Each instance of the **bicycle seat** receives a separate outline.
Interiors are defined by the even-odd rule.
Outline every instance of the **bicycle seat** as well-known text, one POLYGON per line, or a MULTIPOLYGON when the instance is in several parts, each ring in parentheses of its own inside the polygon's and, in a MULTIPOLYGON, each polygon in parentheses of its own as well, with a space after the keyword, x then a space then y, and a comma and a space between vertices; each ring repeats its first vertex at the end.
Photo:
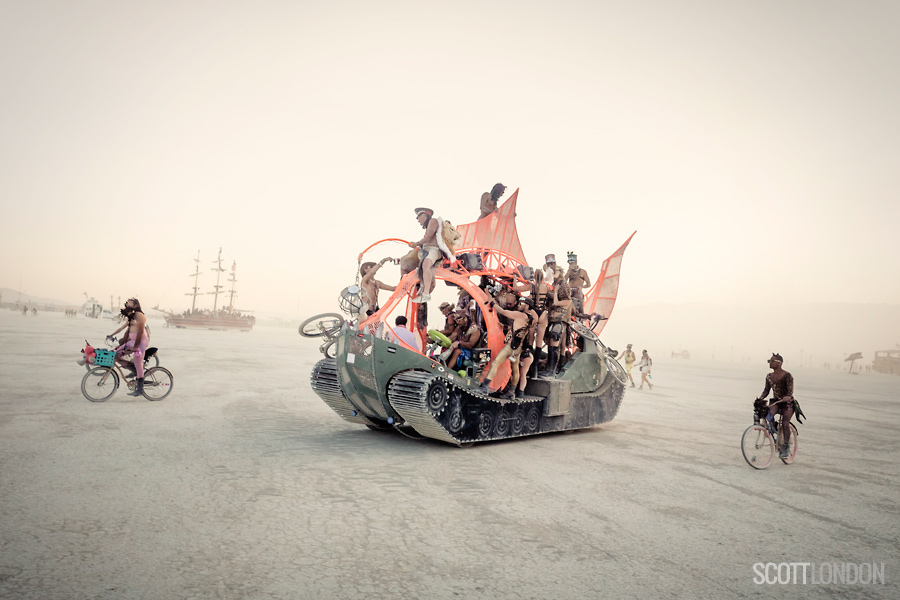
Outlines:
POLYGON ((157 347, 151 347, 149 348, 148 348, 144 355, 144 360, 150 359, 153 356, 157 353, 158 349, 157 347))

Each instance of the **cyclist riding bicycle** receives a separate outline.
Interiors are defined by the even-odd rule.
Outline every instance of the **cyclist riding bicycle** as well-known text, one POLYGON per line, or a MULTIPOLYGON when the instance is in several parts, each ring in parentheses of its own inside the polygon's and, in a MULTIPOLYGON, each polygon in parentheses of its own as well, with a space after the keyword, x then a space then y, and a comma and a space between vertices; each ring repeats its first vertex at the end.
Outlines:
MULTIPOLYGON (((112 335, 127 327, 127 331, 122 344, 115 348, 115 353, 133 353, 133 364, 137 377, 137 387, 127 395, 134 396, 141 396, 143 392, 144 376, 144 354, 149 345, 149 337, 146 325, 146 317, 141 308, 140 302, 135 298, 130 298, 125 302, 125 307, 121 312, 127 319, 126 324, 119 328, 112 335)), ((124 364, 124 359, 120 359, 120 364, 124 364)))
POLYGON ((754 404, 759 408, 764 408, 767 397, 771 389, 773 393, 773 401, 768 403, 767 420, 771 422, 776 414, 780 413, 782 417, 781 421, 783 444, 780 453, 781 459, 789 456, 791 429, 789 425, 795 411, 794 406, 793 389, 794 383, 792 375, 788 372, 782 369, 783 357, 779 354, 773 353, 768 362, 769 367, 773 371, 766 376, 764 390, 754 404))

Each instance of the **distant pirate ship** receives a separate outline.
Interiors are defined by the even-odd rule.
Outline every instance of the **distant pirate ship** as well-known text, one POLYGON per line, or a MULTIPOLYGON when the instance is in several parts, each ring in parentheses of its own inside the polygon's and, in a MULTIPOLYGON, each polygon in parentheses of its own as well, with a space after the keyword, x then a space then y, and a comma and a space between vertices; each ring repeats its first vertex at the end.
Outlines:
POLYGON ((200 262, 200 251, 195 261, 195 273, 190 276, 194 278, 193 291, 185 294, 192 297, 192 305, 190 310, 180 314, 155 308, 164 313, 167 326, 176 328, 195 329, 251 331, 256 319, 249 311, 238 311, 234 309, 236 275, 236 260, 232 266, 227 281, 231 283, 230 292, 223 292, 220 283, 221 274, 227 270, 222 267, 221 247, 213 269, 217 277, 214 291, 205 293, 214 296, 213 309, 197 309, 196 304, 197 296, 204 294, 199 291, 198 281, 200 274, 199 266, 200 262), (229 299, 227 307, 218 307, 219 294, 227 294, 229 299))

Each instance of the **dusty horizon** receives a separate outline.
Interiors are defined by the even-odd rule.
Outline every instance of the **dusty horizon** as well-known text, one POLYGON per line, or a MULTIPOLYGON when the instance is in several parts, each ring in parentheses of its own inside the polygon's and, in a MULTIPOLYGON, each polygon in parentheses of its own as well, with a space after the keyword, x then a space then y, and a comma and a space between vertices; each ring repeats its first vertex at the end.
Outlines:
MULTIPOLYGON (((238 2, 138 5, 100 2, 92 9, 60 2, 13 4, 0 23, 0 72, 6 84, 0 103, 0 198, 0 284, 32 295, 67 300, 134 296, 177 312, 189 307, 195 257, 201 250, 201 292, 211 290, 215 253, 222 247, 225 269, 237 263, 237 308, 286 317, 333 310, 339 290, 355 282, 358 252, 378 239, 420 237, 412 208, 425 205, 456 224, 474 221, 480 195, 498 181, 519 193, 518 226, 525 255, 536 266, 545 254, 573 251, 594 281, 604 260, 636 230, 623 261, 617 311, 662 302, 787 306, 825 301, 900 304, 900 239, 894 231, 900 212, 896 199, 900 88, 895 62, 900 42, 892 28, 900 13, 895 2, 720 3, 698 0, 681 3, 564 2, 548 8, 511 3, 457 3, 451 12, 395 0, 375 6, 352 3, 247 6, 238 2)), ((371 259, 403 254, 404 246, 381 246, 371 259)), ((386 265, 381 278, 395 281, 398 269, 386 265)))
MULTIPOLYGON (((637 348, 647 348, 653 358, 667 358, 673 352, 689 351, 692 360, 705 360, 756 363, 765 371, 765 360, 771 352, 780 352, 786 359, 786 368, 823 368, 826 362, 833 368, 853 352, 863 352, 865 364, 870 364, 876 351, 894 349, 900 342, 900 304, 877 304, 815 303, 779 306, 716 305, 707 303, 654 303, 616 308, 601 335, 605 344, 622 351, 630 342, 637 348)), ((294 327, 302 320, 320 312, 339 312, 335 304, 290 315, 258 313, 258 326, 277 325, 294 327)), ((107 320, 84 320, 85 331, 105 332, 112 327, 107 320)), ((152 322, 162 327, 162 314, 147 308, 147 313, 152 322)), ((436 302, 432 302, 431 319, 439 319, 436 302)), ((10 300, 5 290, 1 301, 5 304, 10 300)), ((310 341, 298 339, 297 344, 308 345, 310 341)))

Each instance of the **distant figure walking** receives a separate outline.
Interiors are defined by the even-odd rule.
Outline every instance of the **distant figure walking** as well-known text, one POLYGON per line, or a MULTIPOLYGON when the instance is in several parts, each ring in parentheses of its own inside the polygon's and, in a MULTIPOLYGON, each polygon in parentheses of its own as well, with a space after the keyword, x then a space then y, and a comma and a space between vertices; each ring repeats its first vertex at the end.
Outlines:
POLYGON ((626 351, 623 353, 622 357, 625 363, 625 369, 627 376, 631 383, 630 387, 634 388, 635 385, 632 374, 632 369, 636 361, 636 356, 632 349, 632 344, 627 344, 626 351))
POLYGON ((641 373, 641 385, 637 388, 642 390, 645 382, 652 391, 653 386, 648 379, 651 373, 652 364, 652 360, 649 356, 648 351, 644 348, 640 361, 639 366, 641 373))

